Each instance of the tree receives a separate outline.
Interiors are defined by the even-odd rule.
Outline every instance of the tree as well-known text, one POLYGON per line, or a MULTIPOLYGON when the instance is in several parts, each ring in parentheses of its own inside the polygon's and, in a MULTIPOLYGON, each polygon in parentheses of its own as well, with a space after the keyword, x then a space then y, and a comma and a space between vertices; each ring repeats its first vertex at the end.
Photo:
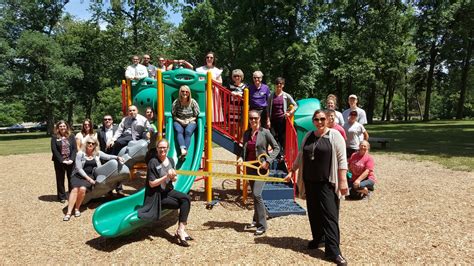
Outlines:
POLYGON ((69 98, 72 94, 71 89, 67 86, 72 79, 82 79, 82 72, 77 66, 66 65, 61 46, 53 39, 43 33, 26 30, 22 33, 18 41, 16 58, 17 58, 15 82, 13 88, 16 92, 27 104, 29 114, 36 117, 40 120, 47 120, 50 132, 54 123, 57 112, 65 114, 66 109, 65 103, 69 102, 69 98))
POLYGON ((419 10, 419 14, 417 18, 417 32, 416 36, 417 48, 420 53, 419 59, 417 63, 420 68, 428 68, 426 82, 426 86, 425 107, 423 117, 424 122, 430 120, 430 110, 431 96, 435 72, 435 68, 439 67, 440 61, 439 54, 445 42, 448 32, 450 23, 453 21, 453 15, 459 7, 459 3, 457 0, 453 3, 446 1, 428 1, 422 0, 417 2, 417 9, 419 10))

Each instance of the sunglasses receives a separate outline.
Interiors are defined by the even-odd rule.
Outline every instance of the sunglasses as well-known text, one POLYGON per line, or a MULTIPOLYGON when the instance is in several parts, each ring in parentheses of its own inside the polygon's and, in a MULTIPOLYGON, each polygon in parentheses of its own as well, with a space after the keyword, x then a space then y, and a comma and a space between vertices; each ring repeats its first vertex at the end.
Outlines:
POLYGON ((87 145, 95 145, 95 142, 87 142, 87 145))
POLYGON ((253 77, 253 79, 262 79, 262 77, 253 77))
POLYGON ((258 117, 249 117, 249 120, 257 120, 260 118, 258 117))
POLYGON ((320 118, 313 118, 313 121, 320 122, 325 122, 326 120, 326 118, 324 117, 320 118))
POLYGON ((206 59, 213 59, 215 57, 207 56, 206 59))
POLYGON ((232 76, 235 78, 240 77, 242 76, 236 75, 232 76))
POLYGON ((107 121, 112 121, 112 118, 105 118, 102 120, 107 121))

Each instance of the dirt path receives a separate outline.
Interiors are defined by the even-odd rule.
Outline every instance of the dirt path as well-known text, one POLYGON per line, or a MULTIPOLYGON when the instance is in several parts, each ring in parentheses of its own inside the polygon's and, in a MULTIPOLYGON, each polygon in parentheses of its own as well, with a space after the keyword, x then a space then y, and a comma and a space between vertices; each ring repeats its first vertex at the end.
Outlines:
MULTIPOLYGON (((22 264, 109 263, 222 264, 327 264, 322 260, 323 252, 318 250, 308 251, 306 247, 310 234, 309 224, 306 216, 290 216, 270 219, 267 234, 257 238, 242 229, 252 218, 252 209, 250 203, 244 206, 239 203, 240 195, 232 181, 214 180, 215 195, 220 198, 220 203, 213 210, 206 210, 204 205, 203 181, 196 183, 191 193, 193 199, 188 231, 196 239, 190 248, 183 248, 175 244, 174 235, 176 218, 170 216, 158 224, 141 229, 131 236, 115 239, 104 239, 95 232, 90 221, 97 203, 89 206, 80 218, 73 218, 67 223, 62 221, 64 205, 55 201, 55 186, 53 165, 48 154, 0 156, 0 180, 3 185, 0 191, 1 208, 0 215, 0 264, 22 264)), ((399 160, 396 156, 376 155, 376 173, 379 180, 373 197, 368 201, 342 201, 340 219, 342 252, 350 263, 440 263, 472 263, 474 259, 473 241, 474 213, 473 198, 474 174, 447 170, 434 163, 399 160)), ((214 149, 214 156, 231 159, 235 157, 221 149, 214 149)), ((128 192, 133 193, 133 187, 127 186, 128 192)), ((139 179, 134 185, 144 181, 139 179)), ((304 208, 306 203, 299 201, 304 208)))

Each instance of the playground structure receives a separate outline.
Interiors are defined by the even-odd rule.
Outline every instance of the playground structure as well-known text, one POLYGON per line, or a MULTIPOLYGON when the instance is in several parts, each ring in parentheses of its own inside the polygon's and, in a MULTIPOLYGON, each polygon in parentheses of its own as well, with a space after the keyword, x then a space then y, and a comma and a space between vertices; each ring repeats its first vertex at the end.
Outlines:
MULTIPOLYGON (((212 81, 211 73, 201 74, 189 69, 178 69, 164 72, 157 70, 157 80, 146 78, 133 84, 129 81, 122 81, 122 110, 125 114, 126 108, 133 103, 142 112, 149 106, 156 107, 156 141, 163 137, 163 127, 166 131, 165 136, 169 140, 170 146, 168 155, 177 162, 176 168, 185 174, 179 174, 175 184, 175 189, 187 194, 195 181, 205 179, 206 201, 212 202, 212 142, 215 142, 227 150, 237 155, 241 152, 240 141, 249 124, 241 121, 248 121, 248 89, 244 90, 243 97, 232 95, 229 90, 219 84, 212 81), (179 148, 176 144, 171 108, 173 101, 177 98, 178 90, 181 85, 186 85, 190 87, 192 96, 199 104, 201 112, 196 122, 197 126, 192 138, 188 153, 185 160, 178 160, 179 148), (195 172, 202 169, 208 175, 196 178, 195 172)), ((127 234, 149 222, 138 219, 136 210, 143 204, 144 194, 144 188, 133 195, 106 203, 98 207, 93 216, 93 224, 96 231, 101 235, 107 237, 115 237, 127 234)), ((291 120, 287 118, 287 139, 285 147, 285 155, 286 163, 273 165, 273 169, 282 168, 285 174, 296 157, 298 150, 298 140, 309 130, 313 127, 311 120, 312 113, 319 107, 319 101, 315 99, 299 101, 300 107, 295 114, 295 127, 291 120), (308 124, 308 114, 310 123, 308 124)), ((290 214, 305 214, 304 210, 294 201, 294 187, 287 184, 267 183, 263 193, 268 212, 271 217, 290 214)), ((247 199, 247 180, 243 177, 242 184, 243 201, 247 199)), ((240 173, 236 167, 237 175, 246 173, 240 173)), ((241 185, 238 179, 237 188, 241 185)), ((284 176, 280 170, 280 178, 284 176)), ((166 209, 161 215, 167 214, 166 209)))

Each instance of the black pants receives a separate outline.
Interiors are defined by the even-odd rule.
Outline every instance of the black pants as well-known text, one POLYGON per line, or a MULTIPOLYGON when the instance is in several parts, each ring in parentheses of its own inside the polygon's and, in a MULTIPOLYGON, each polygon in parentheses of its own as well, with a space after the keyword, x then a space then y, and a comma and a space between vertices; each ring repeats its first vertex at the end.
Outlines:
POLYGON ((118 155, 120 151, 123 147, 127 146, 128 144, 132 139, 132 135, 122 135, 115 141, 113 146, 112 149, 112 154, 114 155, 118 155))
POLYGON ((57 192, 57 196, 58 200, 67 200, 67 197, 65 189, 65 175, 66 175, 68 183, 68 191, 70 192, 72 187, 71 186, 71 175, 73 168, 74 164, 68 165, 64 164, 61 162, 54 161, 54 166, 56 178, 57 192))
POLYGON ((272 134, 278 143, 280 147, 280 155, 283 156, 284 154, 285 145, 286 141, 286 120, 284 117, 280 119, 272 119, 271 122, 271 130, 272 134))
POLYGON ((189 195, 183 193, 175 190, 171 190, 166 194, 162 194, 162 196, 164 196, 161 200, 161 204, 163 209, 179 209, 179 222, 186 223, 187 221, 190 210, 190 203, 191 199, 190 199, 189 195))
POLYGON ((328 182, 305 182, 306 196, 308 215, 313 238, 318 243, 324 235, 325 239, 325 256, 332 258, 341 254, 339 246, 340 242, 340 234, 338 222, 339 216, 339 199, 334 190, 334 186, 328 182))

